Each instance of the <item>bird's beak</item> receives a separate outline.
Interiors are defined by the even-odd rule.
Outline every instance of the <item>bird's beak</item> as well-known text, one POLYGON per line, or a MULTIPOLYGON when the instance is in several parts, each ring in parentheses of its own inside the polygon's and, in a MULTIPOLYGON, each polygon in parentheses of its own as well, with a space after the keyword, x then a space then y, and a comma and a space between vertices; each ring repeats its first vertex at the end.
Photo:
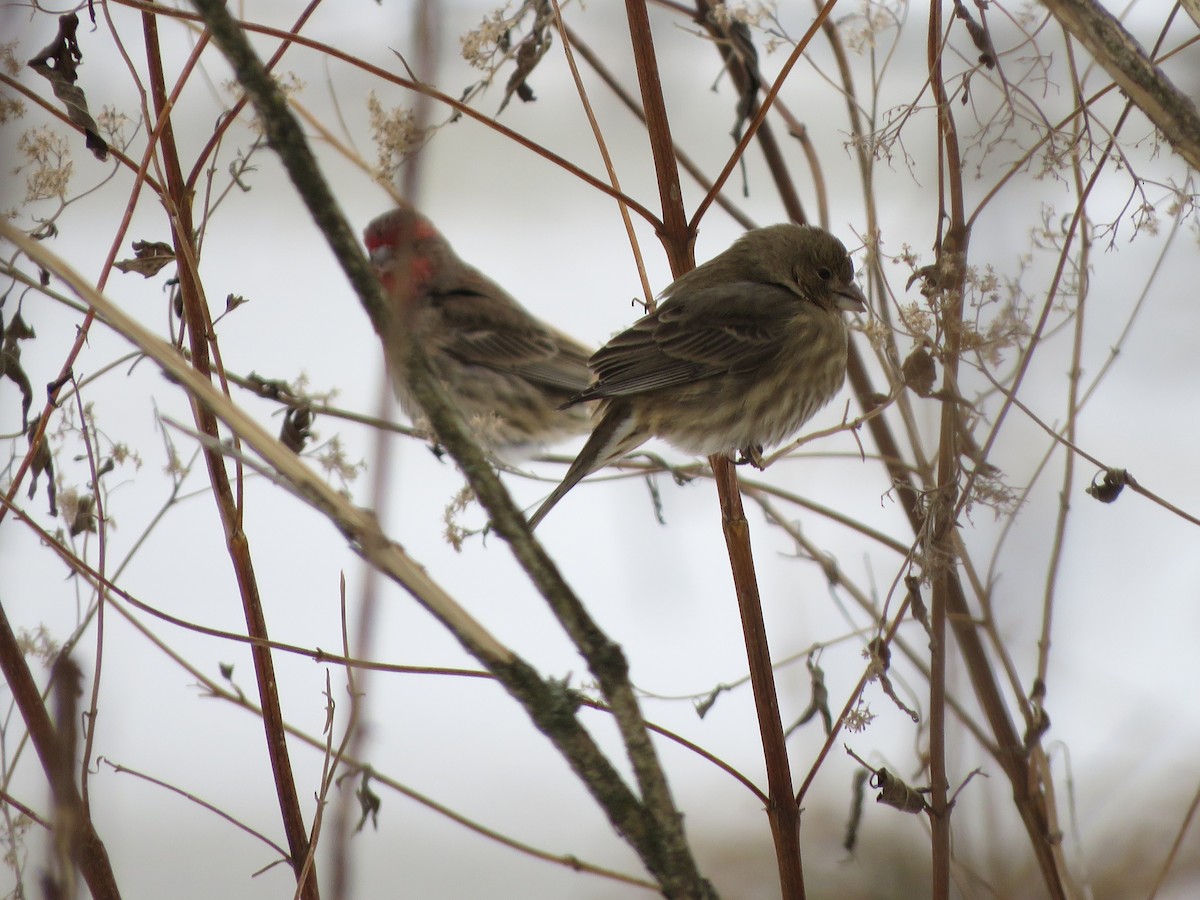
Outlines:
POLYGON ((838 309, 853 312, 863 312, 867 309, 866 297, 857 285, 852 282, 835 290, 834 294, 835 306, 838 309))

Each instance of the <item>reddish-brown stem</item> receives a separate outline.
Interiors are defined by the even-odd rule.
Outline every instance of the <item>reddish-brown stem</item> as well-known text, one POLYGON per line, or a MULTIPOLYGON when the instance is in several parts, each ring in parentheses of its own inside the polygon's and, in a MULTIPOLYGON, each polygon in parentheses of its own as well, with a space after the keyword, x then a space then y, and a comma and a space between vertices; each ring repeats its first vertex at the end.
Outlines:
MULTIPOLYGON (((238 19, 238 27, 245 32, 266 35, 316 51, 328 58, 338 60, 385 81, 426 96, 523 147, 600 191, 621 201, 655 227, 660 224, 656 218, 646 207, 627 195, 616 194, 611 186, 555 153, 457 99, 437 90, 431 86, 398 76, 392 72, 365 62, 331 45, 280 29, 238 19)), ((140 0, 116 0, 122 5, 151 14, 176 18, 186 21, 203 22, 202 16, 171 8, 159 6, 140 0)))
POLYGON ((0 603, 0 671, 27 728, 32 743, 49 781, 54 789, 54 803, 58 806, 80 811, 79 820, 75 826, 78 830, 78 865, 93 898, 97 900, 117 900, 120 894, 107 851, 89 818, 82 814, 82 800, 73 779, 55 777, 54 773, 60 754, 60 736, 50 717, 7 616, 4 606, 0 603))
POLYGON ((767 810, 772 832, 783 898, 803 898, 805 894, 799 833, 800 823, 799 807, 793 797, 791 772, 776 690, 767 634, 749 538, 749 528, 734 467, 727 457, 714 455, 710 459, 721 505, 722 521, 738 602, 767 775, 769 802, 767 810))
MULTIPOLYGON (((768 814, 773 834, 783 897, 803 898, 804 888, 799 839, 799 812, 793 800, 791 777, 750 543, 737 477, 728 459, 714 456, 711 461, 720 500, 723 525, 742 622, 767 771, 769 799, 768 814)), ((688 224, 683 211, 678 174, 645 3, 628 0, 626 6, 650 142, 654 156, 663 212, 663 241, 675 277, 692 268, 696 217, 688 224)))
MULTIPOLYGON (((1013 790, 1013 798, 1024 823, 1050 895, 1056 899, 1066 897, 1057 872, 1046 811, 1031 770, 1029 759, 1013 721, 956 572, 950 569, 945 576, 947 623, 952 630, 974 692, 995 741, 994 756, 1008 778, 1013 790)), ((867 426, 887 468, 889 478, 914 533, 921 533, 925 527, 925 514, 921 499, 922 493, 914 482, 910 471, 901 461, 900 449, 883 416, 868 420, 867 426)), ((875 390, 856 344, 851 343, 847 376, 857 397, 871 397, 875 390)))
MULTIPOLYGON (((646 115, 636 98, 627 91, 616 75, 593 49, 573 30, 564 24, 562 31, 564 38, 589 65, 609 89, 642 124, 646 125, 646 115)), ((696 163, 677 143, 674 147, 675 157, 679 164, 706 192, 712 189, 712 183, 696 163)), ((724 194, 717 194, 715 202, 745 229, 755 228, 754 222, 724 194)))
POLYGON ((688 223, 683 209, 681 188, 673 151, 673 144, 645 2, 627 0, 626 5, 630 33, 646 119, 647 132, 653 154, 662 208, 660 235, 673 275, 677 277, 694 267, 694 248, 696 221, 688 223))
MULTIPOLYGON (((170 114, 155 13, 147 11, 142 14, 155 115, 160 118, 162 162, 167 184, 166 202, 171 218, 175 254, 180 263, 178 269, 193 366, 204 378, 213 375, 210 360, 210 324, 196 270, 196 245, 192 219, 191 196, 183 176, 170 121, 163 121, 170 114)), ((256 644, 252 651, 268 749, 292 865, 298 877, 309 849, 308 834, 300 808, 288 752, 272 658, 269 649, 256 644)), ((222 455, 215 445, 203 448, 215 501, 221 517, 250 635, 267 639, 267 629, 246 535, 242 529, 242 509, 235 498, 222 455)), ((192 404, 197 429, 217 442, 219 433, 218 422, 212 411, 200 404, 192 404)), ((319 896, 315 871, 310 868, 299 888, 299 896, 311 900, 319 896)))
MULTIPOLYGON (((197 156, 194 164, 186 179, 187 188, 191 191, 195 191, 195 186, 207 163, 228 129, 235 121, 248 102, 248 97, 244 95, 236 101, 234 105, 218 123, 208 141, 197 156)), ((310 0, 292 26, 292 32, 297 34, 323 0, 310 0)), ((273 70, 289 47, 295 42, 289 38, 282 40, 275 52, 263 65, 268 72, 273 70)))

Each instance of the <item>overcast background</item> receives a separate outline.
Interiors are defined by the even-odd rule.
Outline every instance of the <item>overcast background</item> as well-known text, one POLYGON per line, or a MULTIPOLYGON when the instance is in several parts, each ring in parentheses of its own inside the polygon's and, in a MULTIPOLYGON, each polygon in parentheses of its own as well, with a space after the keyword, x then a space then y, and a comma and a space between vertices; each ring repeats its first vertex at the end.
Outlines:
MULTIPOLYGON (((1046 743, 1055 757, 1060 821, 1079 830, 1064 839, 1079 871, 1111 877, 1116 860, 1144 857, 1155 872, 1196 788, 1200 714, 1193 685, 1200 611, 1200 531, 1136 495, 1104 507, 1082 493, 1093 469, 1078 466, 1055 614, 1046 743)), ((634 477, 576 488, 538 532, 596 619, 626 649, 637 686, 663 698, 702 694, 745 675, 745 657, 712 482, 701 478, 683 487, 659 476, 666 528, 656 522, 645 481, 634 477)), ((460 252, 554 325, 595 346, 636 318, 637 269, 614 202, 485 127, 465 118, 440 130, 423 153, 419 204, 460 252)), ((487 826, 544 849, 641 875, 641 868, 552 749, 499 687, 483 680, 376 674, 370 677, 366 757, 376 769, 487 826)), ((265 150, 206 231, 200 272, 215 313, 230 292, 250 300, 217 325, 226 369, 291 380, 303 373, 312 391, 337 390, 336 405, 373 414, 385 389, 381 353, 365 315, 271 153, 265 150)), ((273 786, 258 719, 204 695, 189 675, 115 614, 107 619, 96 754, 180 786, 282 842, 273 786)), ((1194 515, 1200 508, 1196 444, 1200 267, 1194 219, 1178 235, 1113 368, 1079 419, 1079 444, 1194 515)), ((458 552, 443 539, 443 510, 463 484, 459 473, 417 440, 390 441, 391 480, 381 513, 390 534, 484 625, 548 675, 586 681, 585 669, 500 541, 474 536, 458 552)), ((250 878, 273 858, 268 848, 185 799, 101 765, 91 781, 93 811, 126 897, 287 897, 294 882, 285 865, 250 878)), ((380 822, 353 839, 356 896, 590 898, 650 895, 517 854, 381 787, 380 822)), ((344 572, 353 611, 367 576, 339 533, 308 507, 258 478, 246 488, 246 529, 274 640, 339 651, 338 577, 344 572)), ((166 612, 214 628, 245 631, 240 603, 202 463, 184 483, 185 499, 152 532, 120 579, 125 590, 166 612)), ((185 396, 147 362, 119 367, 85 390, 104 438, 133 448, 142 460, 108 475, 109 567, 129 552, 170 492, 159 414, 191 424, 185 396)), ((855 767, 839 742, 819 773, 804 814, 805 865, 813 897, 855 888, 875 896, 911 868, 922 885, 929 846, 922 821, 868 803, 855 857, 840 848, 855 767)), ((862 639, 842 639, 870 622, 829 589, 821 570, 747 504, 774 657, 837 640, 820 658, 836 715, 862 672, 862 639)), ((705 871, 729 897, 774 896, 774 871, 767 822, 754 797, 725 774, 673 744, 658 744, 705 871)), ((660 9, 653 12, 655 35, 673 133, 711 177, 728 158, 734 99, 715 52, 660 9)), ((1027 691, 1032 676, 1062 464, 1057 454, 1002 543, 994 570, 996 615, 1027 691)), ((910 535, 883 471, 845 433, 809 446, 762 477, 909 542, 910 535)), ((1005 778, 957 728, 949 760, 953 783, 984 765, 955 808, 955 850, 990 877, 1037 878, 1005 778)), ((1075 207, 1068 180, 1027 177, 981 215, 972 238, 972 262, 1024 283, 1039 310, 1053 256, 1037 255, 1020 270, 1044 206, 1053 225, 1075 207)), ((68 635, 91 598, 11 515, 0 528, 0 598, 15 627, 68 635)), ((803 61, 781 95, 808 126, 830 189, 831 228, 856 253, 866 221, 841 98, 803 61)), ((929 112, 905 131, 907 157, 880 167, 877 189, 884 253, 910 246, 928 264, 937 220, 937 161, 929 112)), ((1086 380, 1107 360, 1168 237, 1167 216, 1160 234, 1097 242, 1082 364, 1086 380)), ((557 42, 530 81, 537 102, 512 101, 501 121, 593 173, 604 171, 557 42)), ((372 89, 386 108, 411 102, 402 90, 297 47, 280 65, 306 82, 299 101, 373 160, 364 97, 372 89)), ((646 699, 645 712, 764 783, 751 693, 745 686, 723 696, 701 721, 687 699, 646 699)), ((304 32, 385 69, 403 71, 392 50, 413 57, 409 4, 358 2, 321 7, 304 32)), ((454 640, 394 585, 383 585, 371 656, 386 663, 475 667, 454 640)), ((68 209, 50 248, 90 277, 98 277, 133 181, 127 171, 68 209)), ((653 167, 643 130, 593 77, 586 83, 626 192, 658 210, 653 167)), ((798 524, 855 582, 883 597, 904 560, 821 516, 801 515, 798 524)), ((22 312, 39 336, 21 347, 38 406, 75 337, 79 314, 31 293, 22 312)), ((187 169, 229 100, 225 63, 210 49, 173 119, 187 169)), ((328 673, 345 722, 341 670, 277 653, 285 717, 307 733, 321 735, 328 673)), ((136 117, 138 97, 107 29, 81 26, 82 82, 94 112, 108 104, 136 117)), ((912 776, 918 733, 874 685, 865 695, 878 718, 867 733, 844 738, 866 759, 912 776)), ((255 695, 247 649, 139 616, 164 642, 212 678, 231 663, 236 684, 255 695)), ((1072 326, 1050 336, 1021 395, 1048 423, 1063 421, 1072 326)), ((441 69, 430 80, 453 96, 480 76, 458 57, 458 36, 478 24, 488 5, 463 1, 443 4, 441 69)), ((316 145, 324 168, 356 229, 390 206, 386 193, 328 147, 316 145)), ((637 94, 623 16, 596 2, 567 16, 637 94)), ((924 77, 924 13, 911 9, 878 108, 913 101, 924 77)), ((1048 447, 1043 433, 1013 412, 991 458, 1021 490, 1048 447)), ((113 273, 106 294, 162 333, 167 325, 167 271, 152 279, 113 273)), ((747 155, 748 198, 733 177, 728 194, 760 225, 785 216, 754 146, 747 155)), ((53 38, 53 19, 9 6, 0 19, 23 61, 53 38)), ((85 377, 130 350, 122 339, 96 326, 74 370, 85 377)), ((315 423, 322 440, 339 434, 349 458, 371 464, 372 430, 327 417, 315 423)), ((984 569, 1005 520, 977 506, 962 530, 984 569)), ((291 756, 306 817, 311 818, 323 755, 295 742, 291 756)), ((743 229, 714 206, 695 244, 698 262, 724 249, 743 229)), ((27 747, 8 791, 40 812, 49 808, 43 779, 27 747)), ((809 705, 809 679, 801 660, 778 673, 785 724, 809 705)), ((9 176, 18 135, 45 114, 4 125, 3 209, 21 205, 24 179, 9 176)), ((171 240, 162 209, 147 191, 139 202, 127 240, 171 240)), ((814 722, 788 740, 797 781, 805 775, 824 737, 814 722)), ((650 228, 635 219, 653 290, 667 286, 670 271, 650 228)), ((1129 179, 1116 176, 1090 207, 1096 221, 1112 220, 1129 198, 1129 179)), ((59 479, 82 490, 89 476, 77 436, 58 454, 59 479)), ((72 138, 75 196, 109 174, 72 138)), ((519 502, 534 505, 564 469, 537 463, 546 481, 506 478, 519 502)), ((192 45, 185 28, 163 21, 169 84, 192 45)), ((1016 154, 999 149, 969 186, 972 209, 1016 154)), ((1154 161, 1145 141, 1142 177, 1181 179, 1184 169, 1165 147, 1154 161)), ((139 17, 113 6, 118 32, 143 73, 139 17)), ((894 674, 904 699, 924 714, 928 686, 901 663, 894 674)), ((19 432, 18 391, 0 380, 0 436, 19 432)), ((1071 91, 1057 70, 1038 99, 1062 116, 1071 91)), ((273 3, 247 5, 246 18, 283 25, 297 10, 273 3)), ((231 129, 215 175, 253 138, 243 122, 231 129)), ((234 389, 233 396, 277 431, 278 407, 234 389)), ((800 152, 782 137, 806 205, 816 211, 800 152)), ((1146 4, 1134 30, 1151 41, 1165 4, 1146 4)), ((932 453, 940 407, 915 401, 932 453)), ((846 391, 807 427, 836 425, 850 395, 846 391)), ((5 761, 23 730, 15 711, 5 711, 5 761)), ((896 298, 910 303, 907 266, 888 269, 896 298)), ((616 751, 606 717, 584 712, 583 719, 616 751)), ((794 36, 812 20, 808 6, 783 14, 794 36)), ((356 502, 372 505, 369 470, 350 486, 356 502)), ((94 630, 77 650, 90 687, 94 630)), ((1167 69, 1194 95, 1196 66, 1167 69)), ((42 492, 26 506, 53 532, 42 492)), ((30 872, 44 864, 40 842, 29 840, 30 872)), ((503 95, 495 88, 477 104, 493 115, 503 95)), ((1186 870, 1198 861, 1194 831, 1185 842, 1186 870)), ((174 431, 179 456, 191 460, 195 445, 174 431)), ((684 178, 689 214, 703 194, 684 178)), ((997 14, 991 22, 1012 44, 1013 26, 997 14)), ((954 665, 955 691, 970 703, 968 686, 954 665)), ((461 520, 478 528, 485 520, 473 505, 461 520)), ((6 443, 18 460, 27 445, 17 435, 6 443)), ((819 40, 813 55, 828 71, 828 53, 819 40)), ((25 68, 17 79, 49 95, 25 68)), ((787 49, 763 59, 772 72, 787 49)), ((1186 875, 1171 896, 1188 896, 1186 875)), ((1150 134, 1139 118, 1128 133, 1150 134)))

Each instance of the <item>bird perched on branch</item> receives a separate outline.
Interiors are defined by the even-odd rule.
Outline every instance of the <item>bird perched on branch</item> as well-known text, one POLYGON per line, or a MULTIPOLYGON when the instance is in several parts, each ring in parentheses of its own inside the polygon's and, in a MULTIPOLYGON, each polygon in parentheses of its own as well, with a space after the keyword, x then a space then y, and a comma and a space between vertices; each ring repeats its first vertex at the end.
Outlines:
POLYGON ((482 445, 502 456, 516 455, 588 430, 588 408, 565 405, 590 384, 589 349, 534 317, 493 280, 460 259, 429 220, 406 204, 373 220, 364 231, 365 243, 388 302, 375 326, 382 338, 385 357, 402 409, 416 423, 424 417, 406 382, 399 349, 406 333, 417 336, 433 371, 482 445))
POLYGON ((599 400, 594 430, 562 481, 529 521, 532 529, 581 478, 622 457, 652 437, 660 437, 686 453, 701 455, 741 453, 743 459, 761 466, 762 448, 783 442, 838 392, 846 374, 848 333, 842 313, 866 310, 865 298, 853 279, 853 266, 843 243, 819 227, 782 224, 749 231, 720 255, 680 277, 664 291, 662 304, 599 349, 588 361, 596 380, 568 400, 566 406, 599 400))

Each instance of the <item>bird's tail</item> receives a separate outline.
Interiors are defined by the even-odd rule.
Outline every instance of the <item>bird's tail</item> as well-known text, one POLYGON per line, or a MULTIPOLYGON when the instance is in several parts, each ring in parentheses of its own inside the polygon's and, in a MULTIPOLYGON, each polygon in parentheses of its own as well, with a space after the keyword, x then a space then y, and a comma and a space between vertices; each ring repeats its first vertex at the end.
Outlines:
POLYGON ((529 526, 532 531, 568 491, 586 476, 625 455, 647 440, 650 435, 637 427, 629 404, 620 400, 609 400, 601 411, 599 420, 584 446, 569 468, 563 480, 551 493, 529 520, 529 526))

